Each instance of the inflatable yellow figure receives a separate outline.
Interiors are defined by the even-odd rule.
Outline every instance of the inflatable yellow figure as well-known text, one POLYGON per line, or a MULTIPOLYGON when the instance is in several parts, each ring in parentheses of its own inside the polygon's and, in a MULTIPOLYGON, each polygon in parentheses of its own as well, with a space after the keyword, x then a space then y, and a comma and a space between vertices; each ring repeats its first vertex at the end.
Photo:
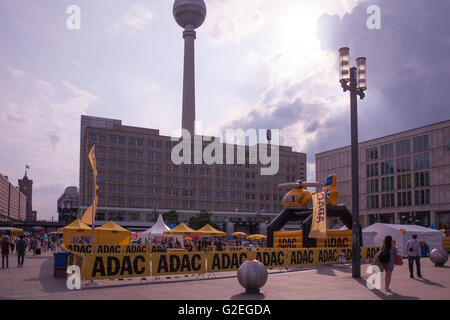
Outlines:
MULTIPOLYGON (((311 193, 305 188, 310 187, 318 187, 322 186, 318 183, 312 182, 303 182, 299 180, 292 183, 287 183, 279 184, 279 187, 289 187, 294 188, 285 194, 282 200, 282 204, 287 207, 302 207, 306 208, 312 199, 311 193)), ((336 187, 336 183, 337 177, 334 173, 327 178, 325 185, 324 185, 321 191, 325 191, 325 196, 327 201, 327 205, 337 205, 338 191, 336 187)))

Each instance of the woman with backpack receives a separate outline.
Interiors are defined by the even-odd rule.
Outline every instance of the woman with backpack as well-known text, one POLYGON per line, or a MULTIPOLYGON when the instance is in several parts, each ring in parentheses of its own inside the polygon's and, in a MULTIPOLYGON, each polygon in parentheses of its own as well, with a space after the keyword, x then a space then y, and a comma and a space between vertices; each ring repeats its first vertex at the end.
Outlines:
POLYGON ((394 269, 394 264, 395 258, 397 254, 397 250, 395 246, 393 245, 391 236, 386 236, 385 238, 383 247, 381 248, 381 252, 379 257, 379 261, 380 261, 386 273, 385 280, 385 290, 389 292, 391 291, 390 287, 392 273, 394 269))

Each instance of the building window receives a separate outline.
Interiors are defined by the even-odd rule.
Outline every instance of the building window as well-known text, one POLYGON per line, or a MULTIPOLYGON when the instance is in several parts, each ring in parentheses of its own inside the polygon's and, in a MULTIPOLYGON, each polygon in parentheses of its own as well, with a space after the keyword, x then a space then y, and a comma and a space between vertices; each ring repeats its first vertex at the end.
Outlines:
POLYGON ((378 163, 374 163, 370 164, 367 164, 366 167, 366 173, 367 177, 373 177, 378 176, 378 163))
POLYGON ((427 153, 423 153, 425 154, 414 155, 414 168, 415 170, 428 169, 429 167, 429 154, 427 153))
POLYGON ((394 160, 386 160, 381 162, 381 175, 393 174, 394 172, 394 160))
POLYGON ((374 209, 379 208, 379 195, 370 195, 372 196, 367 196, 367 208, 370 209, 374 209))
POLYGON ((378 147, 372 147, 374 148, 370 148, 366 149, 366 162, 368 162, 378 160, 378 147))
POLYGON ((381 191, 394 191, 394 176, 389 177, 381 178, 381 191))
POLYGON ((404 140, 396 142, 396 154, 397 156, 406 155, 410 153, 410 140, 408 139, 406 140, 404 140))
POLYGON ((386 159, 394 157, 393 147, 393 143, 388 144, 382 145, 380 147, 380 159, 386 159))
POLYGON ((371 180, 367 180, 367 193, 373 193, 378 192, 378 179, 375 179, 371 180))
POLYGON ((428 139, 428 135, 424 135, 422 136, 414 137, 413 140, 413 151, 414 153, 419 152, 427 151, 429 147, 428 139))
POLYGON ((96 142, 97 140, 97 136, 95 134, 91 134, 90 137, 90 142, 96 142))
POLYGON ((423 187, 428 186, 430 185, 430 181, 429 172, 428 171, 424 172, 414 173, 414 186, 417 187, 423 187))
POLYGON ((129 145, 135 146, 136 144, 136 139, 134 138, 129 138, 129 145))
POLYGON ((410 206, 412 205, 411 196, 411 191, 406 191, 408 192, 398 192, 397 195, 397 204, 399 207, 410 206))
POLYGON ((119 145, 124 145, 125 143, 125 138, 123 137, 118 137, 118 141, 119 145))
POLYGON ((113 144, 117 144, 117 137, 115 136, 110 136, 110 143, 113 144))
POLYGON ((415 205, 423 205, 430 204, 430 190, 428 189, 424 189, 426 190, 416 190, 415 193, 415 205))
POLYGON ((389 193, 391 194, 383 194, 381 197, 381 207, 384 208, 394 207, 395 206, 394 199, 394 193, 389 193))
POLYGON ((145 141, 141 139, 137 139, 137 146, 142 147, 144 142, 145 141))
POLYGON ((411 161, 410 157, 405 157, 401 158, 397 158, 397 172, 411 171, 411 161))
POLYGON ((398 190, 405 189, 410 189, 411 187, 411 174, 404 174, 406 175, 401 175, 397 176, 397 188, 398 190))

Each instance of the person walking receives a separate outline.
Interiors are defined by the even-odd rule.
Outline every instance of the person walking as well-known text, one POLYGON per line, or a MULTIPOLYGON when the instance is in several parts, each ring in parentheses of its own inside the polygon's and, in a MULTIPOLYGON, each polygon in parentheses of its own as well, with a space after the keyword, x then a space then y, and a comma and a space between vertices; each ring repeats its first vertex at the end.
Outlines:
POLYGON ((394 265, 395 257, 397 254, 397 250, 393 244, 392 241, 392 237, 390 236, 386 236, 385 238, 383 247, 381 249, 381 253, 379 258, 383 268, 384 269, 386 273, 385 278, 385 290, 389 292, 391 291, 390 286, 392 275, 394 269, 394 265))
POLYGON ((4 269, 5 261, 6 258, 6 268, 9 268, 9 259, 10 245, 8 240, 7 237, 3 237, 2 241, 1 242, 1 246, 2 264, 2 269, 4 269))
POLYGON ((24 241, 23 237, 19 237, 19 238, 16 243, 16 250, 18 258, 18 267, 22 267, 23 265, 25 253, 27 245, 25 239, 24 241))
POLYGON ((11 251, 11 255, 13 255, 14 248, 15 246, 14 241, 15 240, 11 239, 10 244, 11 251))
POLYGON ((414 278, 413 272, 413 268, 414 262, 414 260, 416 265, 417 271, 416 269, 418 278, 422 278, 421 271, 420 260, 421 254, 421 250, 419 242, 417 239, 417 235, 415 233, 410 240, 407 243, 408 262, 409 264, 410 278, 414 278))

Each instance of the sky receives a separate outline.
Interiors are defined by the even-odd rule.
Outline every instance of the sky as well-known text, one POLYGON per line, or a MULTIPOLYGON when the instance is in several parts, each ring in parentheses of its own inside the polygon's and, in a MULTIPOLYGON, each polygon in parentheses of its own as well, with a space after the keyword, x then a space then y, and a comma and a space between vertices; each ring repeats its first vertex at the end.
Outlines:
MULTIPOLYGON (((339 82, 338 48, 349 46, 352 64, 358 56, 366 56, 368 85, 365 99, 358 101, 359 140, 363 141, 449 119, 450 109, 446 93, 450 91, 450 21, 448 15, 450 4, 449 0, 319 0, 311 1, 289 0, 205 0, 207 8, 206 22, 197 30, 196 51, 196 120, 201 121, 204 132, 239 128, 281 129, 283 145, 292 146, 294 151, 307 153, 308 180, 315 180, 314 155, 319 152, 350 145, 349 94, 342 92, 339 82), (369 29, 366 21, 375 18, 368 8, 374 5, 379 9, 380 29, 369 29)), ((172 15, 173 0, 39 0, 0 1, 0 38, 2 42, 0 53, 0 172, 16 185, 18 179, 23 177, 25 165, 31 166, 28 175, 33 181, 33 206, 40 220, 57 219, 56 201, 67 186, 78 185, 79 169, 80 115, 88 115, 119 119, 126 125, 160 129, 161 133, 171 135, 181 124, 183 49, 182 29, 177 25, 172 15), (68 29, 67 24, 74 12, 66 9, 75 4, 80 10, 80 29, 68 29)))

